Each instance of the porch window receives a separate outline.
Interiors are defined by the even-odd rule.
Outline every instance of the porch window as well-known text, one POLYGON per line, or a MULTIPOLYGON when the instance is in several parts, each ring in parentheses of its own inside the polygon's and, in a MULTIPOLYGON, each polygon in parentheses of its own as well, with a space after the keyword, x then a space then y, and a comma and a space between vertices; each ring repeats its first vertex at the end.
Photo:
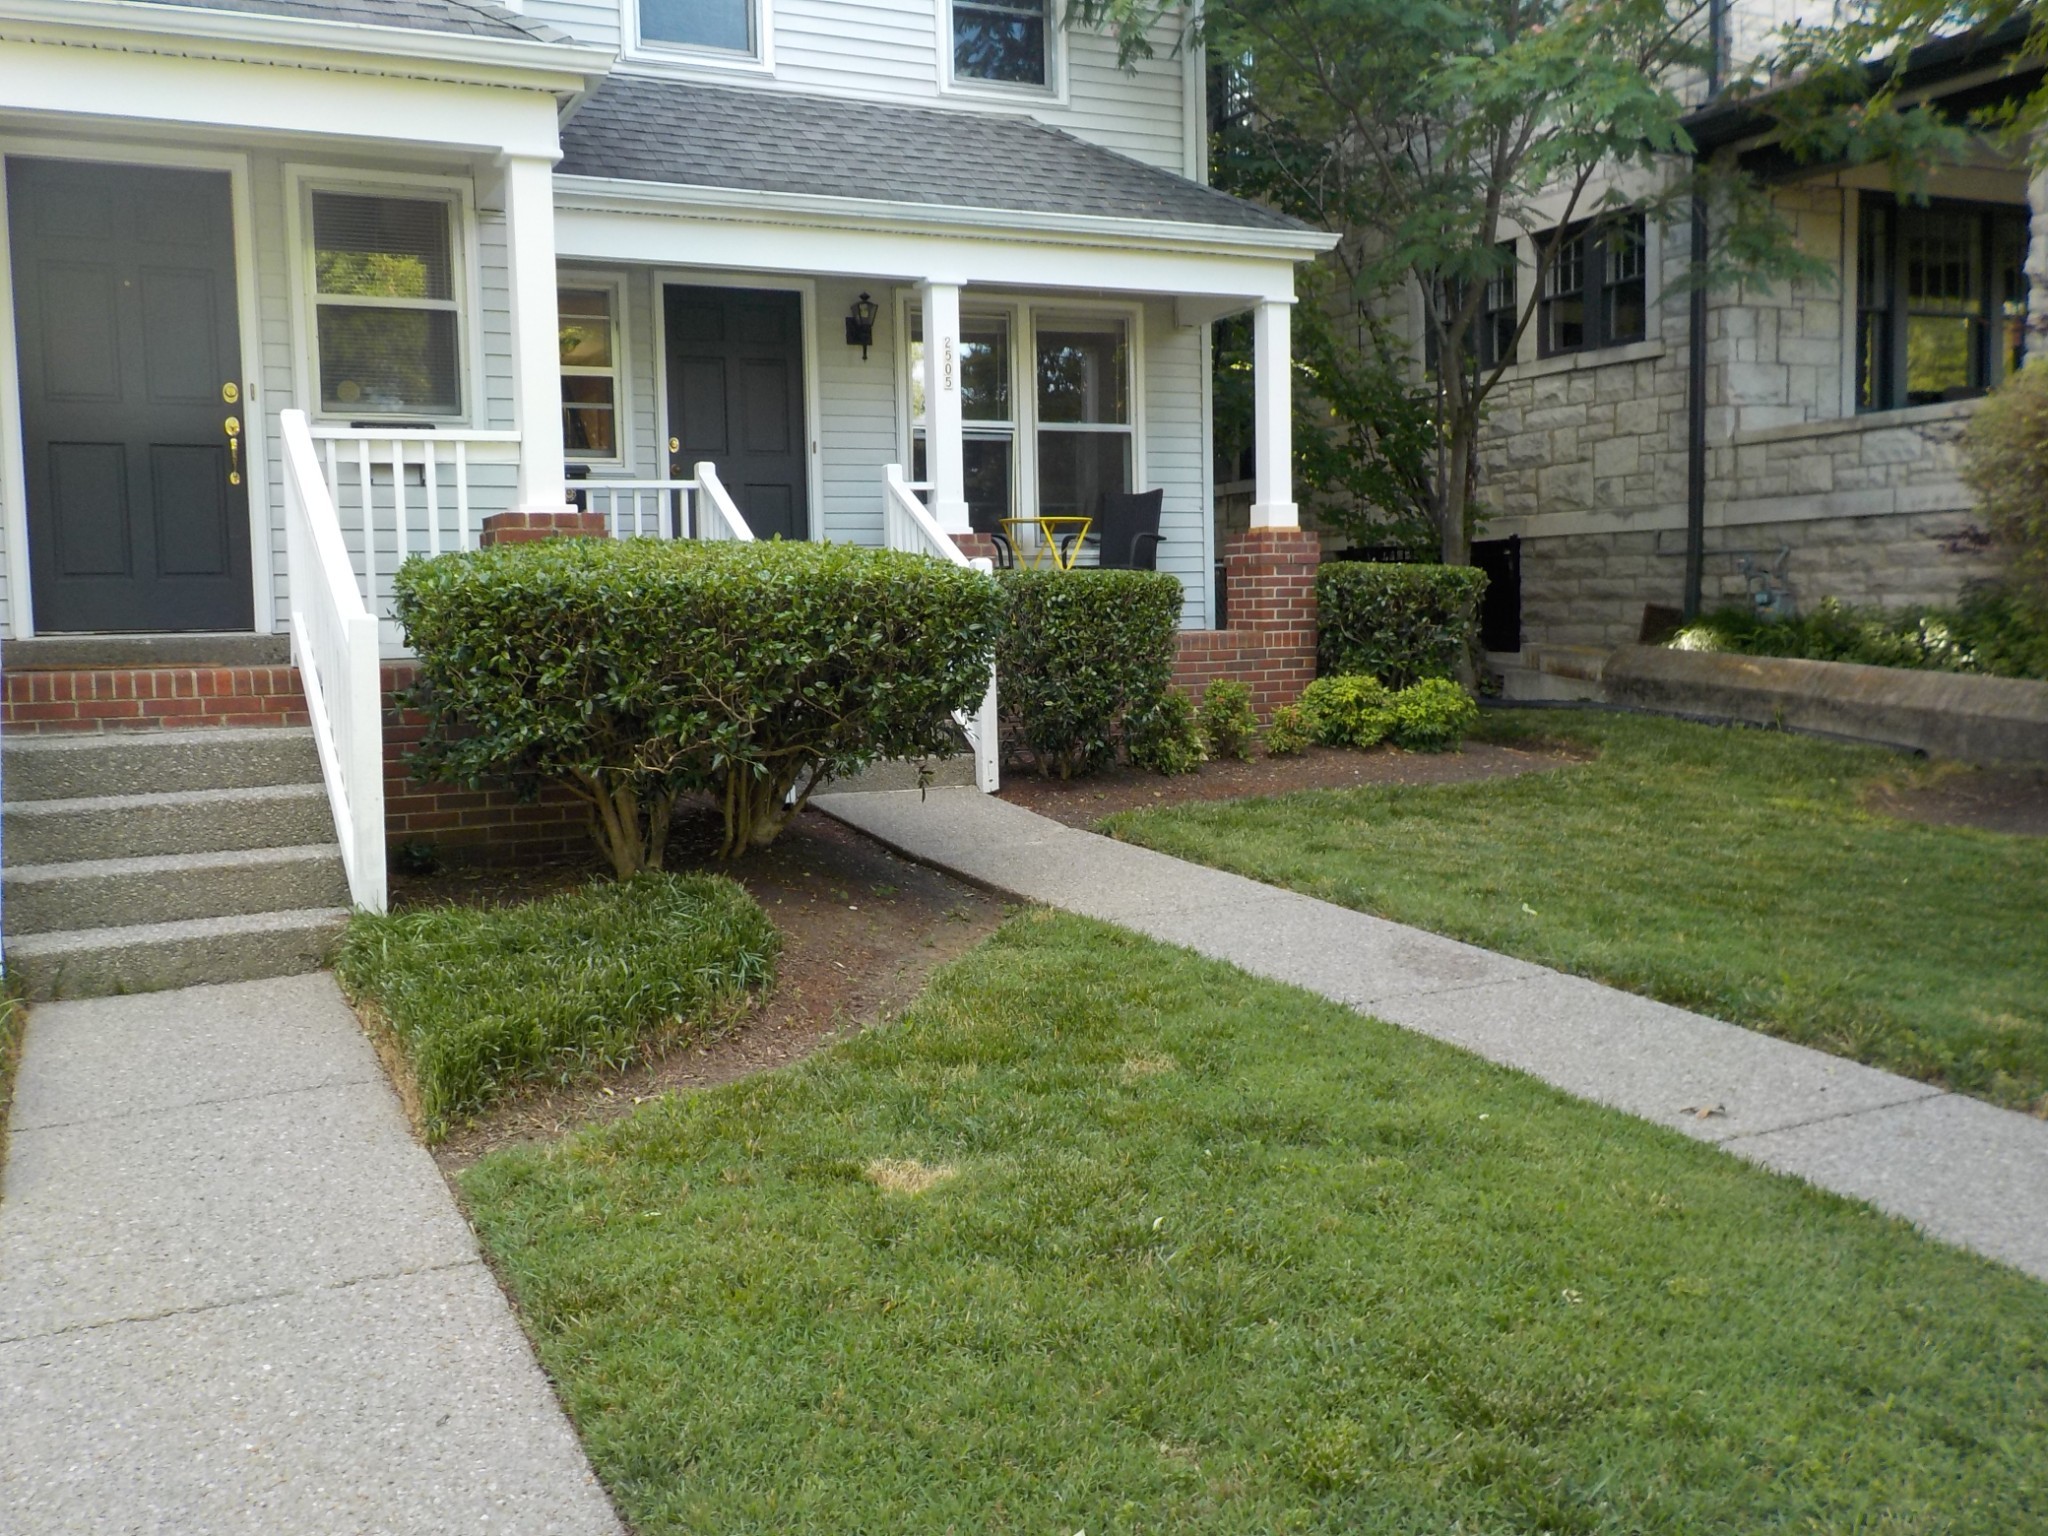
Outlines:
POLYGON ((1939 202, 1923 207, 1902 206, 1889 197, 1868 193, 1861 203, 1857 276, 1857 409, 1885 410, 1974 398, 1988 392, 2022 363, 2027 296, 2022 268, 2028 229, 2024 208, 1939 202))
POLYGON ((457 416, 462 410, 459 329, 450 203, 438 199, 371 196, 316 191, 311 194, 316 344, 321 408, 328 413, 355 416, 457 416))
MULTIPOLYGON (((981 531, 997 530, 1002 519, 1013 515, 1017 432, 1013 401, 1010 320, 1007 315, 969 315, 962 316, 959 361, 963 432, 963 465, 970 526, 981 531)), ((913 423, 913 480, 928 478, 925 431, 924 350, 921 312, 910 311, 909 368, 913 423)))
MULTIPOLYGON (((1539 310, 1539 354, 1546 357, 1611 347, 1644 340, 1647 326, 1647 248, 1644 216, 1638 212, 1615 221, 1575 226, 1558 235, 1549 268, 1545 274, 1539 310)), ((1538 237, 1539 252, 1547 237, 1538 237)))
POLYGON ((958 80, 1020 85, 1045 86, 1048 82, 1048 21, 1046 0, 953 0, 954 77, 958 80))
POLYGON ((566 455, 579 461, 616 462, 621 456, 617 417, 619 393, 615 292, 612 288, 563 288, 558 293, 559 333, 564 419, 564 440, 566 455))
POLYGON ((1039 316, 1036 329, 1037 455, 1038 512, 1042 515, 1096 515, 1105 494, 1127 492, 1132 486, 1133 432, 1128 324, 1119 317, 1039 316))
POLYGON ((721 51, 751 55, 758 52, 753 0, 638 0, 639 38, 644 43, 721 51))

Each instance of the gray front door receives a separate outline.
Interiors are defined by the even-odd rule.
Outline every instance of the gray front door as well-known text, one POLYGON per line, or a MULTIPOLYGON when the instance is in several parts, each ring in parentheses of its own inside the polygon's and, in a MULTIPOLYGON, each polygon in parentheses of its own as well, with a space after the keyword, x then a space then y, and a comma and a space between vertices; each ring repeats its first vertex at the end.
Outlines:
POLYGON ((800 297, 794 292, 676 286, 667 288, 665 316, 671 475, 688 479, 696 462, 710 460, 757 539, 808 537, 806 434, 803 401, 803 345, 800 297))
POLYGON ((7 195, 20 368, 31 578, 37 632, 248 631, 254 619, 243 422, 229 176, 224 173, 62 161, 9 158, 7 195))

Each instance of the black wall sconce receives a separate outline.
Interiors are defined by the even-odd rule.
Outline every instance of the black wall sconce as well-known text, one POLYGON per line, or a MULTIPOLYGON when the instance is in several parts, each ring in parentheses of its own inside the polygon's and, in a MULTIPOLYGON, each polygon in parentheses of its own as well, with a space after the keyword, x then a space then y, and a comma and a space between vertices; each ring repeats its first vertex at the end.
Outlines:
POLYGON ((862 359, 866 360, 873 341, 873 330, 879 307, 866 292, 862 292, 845 320, 846 342, 849 346, 859 345, 862 350, 862 359))

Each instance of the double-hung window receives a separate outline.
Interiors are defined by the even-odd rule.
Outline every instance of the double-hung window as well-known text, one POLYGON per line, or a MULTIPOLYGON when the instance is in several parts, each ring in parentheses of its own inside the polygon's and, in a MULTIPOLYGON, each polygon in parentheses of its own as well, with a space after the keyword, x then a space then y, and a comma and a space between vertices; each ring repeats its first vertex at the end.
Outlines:
MULTIPOLYGON (((1481 369, 1491 369, 1505 359, 1512 363, 1519 317, 1519 288, 1515 241, 1503 241, 1495 248, 1499 265, 1486 283, 1469 345, 1481 369)), ((1470 290, 1459 280, 1445 280, 1439 291, 1437 306, 1439 313, 1448 318, 1461 306, 1470 290)), ((1424 364, 1428 374, 1435 376, 1439 358, 1437 326, 1425 321, 1424 364)))
POLYGON ((755 57, 761 52, 756 0, 629 0, 638 5, 638 35, 642 45, 709 51, 755 57))
POLYGON ((317 190, 310 194, 313 254, 313 302, 319 397, 323 412, 358 417, 457 417, 463 412, 460 323, 452 203, 438 198, 365 195, 317 190))
POLYGON ((1886 195, 1865 194, 1859 212, 1856 355, 1857 409, 1883 410, 1969 399, 1986 393, 2020 365, 2023 357, 2026 292, 2023 270, 2027 231, 2026 210, 2009 206, 1949 203, 1905 207, 1886 195))
MULTIPOLYGON (((959 355, 965 489, 971 527, 981 531, 998 531, 1002 519, 1014 515, 1017 427, 1013 402, 1011 324, 1008 314, 962 315, 959 355)), ((921 313, 911 311, 909 363, 913 427, 913 478, 923 482, 928 476, 925 421, 924 348, 921 313)))
POLYGON ((1049 53, 1051 42, 1047 0, 951 0, 953 75, 957 81, 1045 87, 1050 80, 1049 53))
POLYGON ((563 287, 558 292, 558 331, 563 402, 565 451, 571 459, 589 462, 617 462, 622 457, 618 424, 619 372, 614 288, 606 287, 563 287))
POLYGON ((1647 246, 1644 216, 1639 213, 1570 228, 1557 235, 1536 237, 1539 252, 1554 238, 1555 244, 1544 278, 1538 318, 1539 354, 1545 357, 1600 349, 1644 340, 1647 328, 1647 246))
POLYGON ((1131 401, 1129 324, 1121 317, 1049 314, 1035 317, 1038 512, 1042 515, 1097 515, 1104 494, 1126 492, 1132 487, 1134 427, 1131 401))

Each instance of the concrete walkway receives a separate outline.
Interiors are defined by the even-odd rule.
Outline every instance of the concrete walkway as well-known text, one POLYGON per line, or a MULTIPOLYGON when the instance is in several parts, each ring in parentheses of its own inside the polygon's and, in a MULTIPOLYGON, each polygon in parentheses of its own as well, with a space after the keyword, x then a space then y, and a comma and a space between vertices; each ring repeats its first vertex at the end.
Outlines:
POLYGON ((550 1533, 616 1536, 620 1528, 443 1179, 413 1138, 375 1057, 328 975, 314 975, 36 1007, 17 1084, 0 1226, 0 1530, 43 1533, 550 1533))
POLYGON ((972 790, 840 794, 818 799, 816 807, 909 856, 1011 896, 1106 920, 1306 990, 1533 1075, 1569 1093, 1637 1115, 1912 1221, 1931 1235, 2048 1279, 2048 1123, 1722 1022, 1365 914, 1075 829, 972 790))

